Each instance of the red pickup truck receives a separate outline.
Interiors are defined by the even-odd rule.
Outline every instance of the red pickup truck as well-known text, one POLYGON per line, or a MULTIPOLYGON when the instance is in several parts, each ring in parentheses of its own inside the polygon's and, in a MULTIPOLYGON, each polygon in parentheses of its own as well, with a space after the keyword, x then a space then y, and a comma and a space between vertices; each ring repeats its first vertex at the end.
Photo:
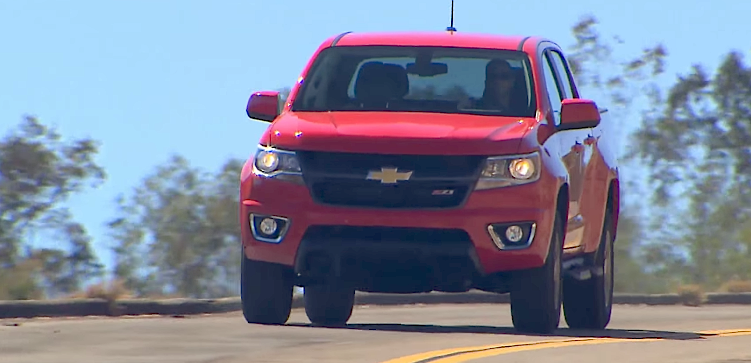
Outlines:
POLYGON ((613 285, 613 246, 619 214, 619 177, 613 130, 594 101, 581 98, 563 51, 555 42, 541 38, 443 32, 344 33, 325 40, 312 56, 283 104, 277 91, 252 93, 246 107, 248 117, 270 123, 241 173, 240 214, 243 247, 241 293, 244 316, 248 323, 285 324, 289 318, 294 285, 303 287, 306 316, 315 325, 345 325, 352 313, 355 291, 390 293, 463 292, 472 289, 509 294, 514 328, 522 332, 549 333, 558 327, 562 312, 570 328, 604 329, 610 321, 613 285))

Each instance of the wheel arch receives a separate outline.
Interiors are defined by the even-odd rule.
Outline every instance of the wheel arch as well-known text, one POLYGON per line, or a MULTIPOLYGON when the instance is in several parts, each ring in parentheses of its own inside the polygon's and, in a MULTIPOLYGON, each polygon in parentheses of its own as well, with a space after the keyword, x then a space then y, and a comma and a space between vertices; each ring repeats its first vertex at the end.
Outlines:
POLYGON ((606 214, 610 214, 611 221, 612 235, 614 239, 617 237, 617 231, 618 221, 620 210, 620 184, 619 179, 615 178, 609 182, 608 196, 606 210, 606 214))
POLYGON ((559 189, 557 196, 556 205, 556 214, 560 215, 562 219, 562 227, 561 225, 563 235, 565 238, 565 233, 567 229, 568 218, 569 202, 569 187, 568 183, 563 183, 559 189))
MULTIPOLYGON (((561 224, 560 228, 561 238, 565 239, 568 220, 569 198, 569 188, 568 183, 565 182, 559 187, 554 208, 552 211, 551 227, 548 241, 552 241, 552 237, 554 234, 554 229, 556 224, 556 220, 560 215, 561 224)), ((544 261, 548 260, 550 248, 548 244, 547 251, 549 252, 544 256, 544 261)))

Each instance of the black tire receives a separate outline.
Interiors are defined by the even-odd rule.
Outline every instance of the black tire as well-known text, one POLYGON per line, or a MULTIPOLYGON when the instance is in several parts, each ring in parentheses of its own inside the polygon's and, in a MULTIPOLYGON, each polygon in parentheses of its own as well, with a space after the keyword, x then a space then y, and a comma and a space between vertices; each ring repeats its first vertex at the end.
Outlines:
POLYGON ((324 326, 344 326, 350 318, 354 307, 355 289, 332 282, 333 283, 317 284, 304 287, 304 295, 305 311, 308 318, 312 324, 324 326))
POLYGON ((548 256, 544 265, 538 268, 526 271, 520 274, 510 295, 512 321, 515 328, 518 332, 537 334, 549 334, 557 329, 560 322, 562 294, 562 274, 563 232, 561 216, 557 214, 551 240, 548 256))
POLYGON ((241 296, 243 315, 248 323, 275 325, 281 325, 286 323, 291 313, 293 293, 293 276, 290 268, 282 265, 248 259, 243 252, 241 266, 241 296))
POLYGON ((598 330, 605 329, 611 320, 614 278, 614 252, 611 215, 608 211, 603 227, 600 244, 594 262, 596 267, 602 267, 602 275, 593 274, 591 278, 585 281, 580 281, 568 276, 564 278, 563 294, 563 302, 565 319, 569 327, 575 329, 585 329, 598 330))

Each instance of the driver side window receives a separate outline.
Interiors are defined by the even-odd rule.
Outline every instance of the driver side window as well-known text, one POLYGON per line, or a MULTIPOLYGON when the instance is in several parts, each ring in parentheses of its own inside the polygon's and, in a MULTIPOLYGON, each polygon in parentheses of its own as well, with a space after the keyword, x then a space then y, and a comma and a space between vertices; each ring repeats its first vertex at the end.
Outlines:
POLYGON ((562 99, 552 67, 552 63, 549 57, 549 52, 543 52, 543 69, 546 87, 553 113, 555 127, 556 126, 560 125, 560 112, 562 103, 562 99))

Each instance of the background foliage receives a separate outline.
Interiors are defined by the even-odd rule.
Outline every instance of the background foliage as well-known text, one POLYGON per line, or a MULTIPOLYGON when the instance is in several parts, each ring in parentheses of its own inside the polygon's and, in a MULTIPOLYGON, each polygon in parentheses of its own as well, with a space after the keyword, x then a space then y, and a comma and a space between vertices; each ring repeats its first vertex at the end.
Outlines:
MULTIPOLYGON (((751 290, 751 253, 751 70, 740 53, 730 50, 717 70, 707 70, 696 64, 666 89, 658 88, 653 79, 662 73, 668 49, 659 43, 625 60, 613 56, 620 42, 616 37, 606 38, 598 34, 596 17, 585 17, 571 27, 576 42, 566 49, 583 94, 612 110, 618 125, 639 124, 638 130, 624 139, 622 164, 624 173, 622 216, 617 240, 616 289, 621 292, 667 292, 691 284, 710 291, 751 290), (640 112, 633 112, 638 101, 649 105, 640 112)), ((198 170, 180 155, 173 155, 131 190, 122 194, 115 203, 119 215, 108 224, 116 258, 114 269, 108 273, 93 252, 91 239, 82 225, 62 206, 69 197, 105 182, 107 174, 95 161, 99 144, 90 138, 63 142, 60 134, 35 117, 27 116, 0 140, 0 299, 32 299, 75 295, 88 288, 86 294, 125 293, 140 296, 218 297, 236 295, 239 278, 238 180, 243 160, 229 159, 215 171, 198 170), (35 248, 32 241, 42 232, 54 236, 55 248, 35 248), (112 284, 96 285, 115 277, 112 284)))

